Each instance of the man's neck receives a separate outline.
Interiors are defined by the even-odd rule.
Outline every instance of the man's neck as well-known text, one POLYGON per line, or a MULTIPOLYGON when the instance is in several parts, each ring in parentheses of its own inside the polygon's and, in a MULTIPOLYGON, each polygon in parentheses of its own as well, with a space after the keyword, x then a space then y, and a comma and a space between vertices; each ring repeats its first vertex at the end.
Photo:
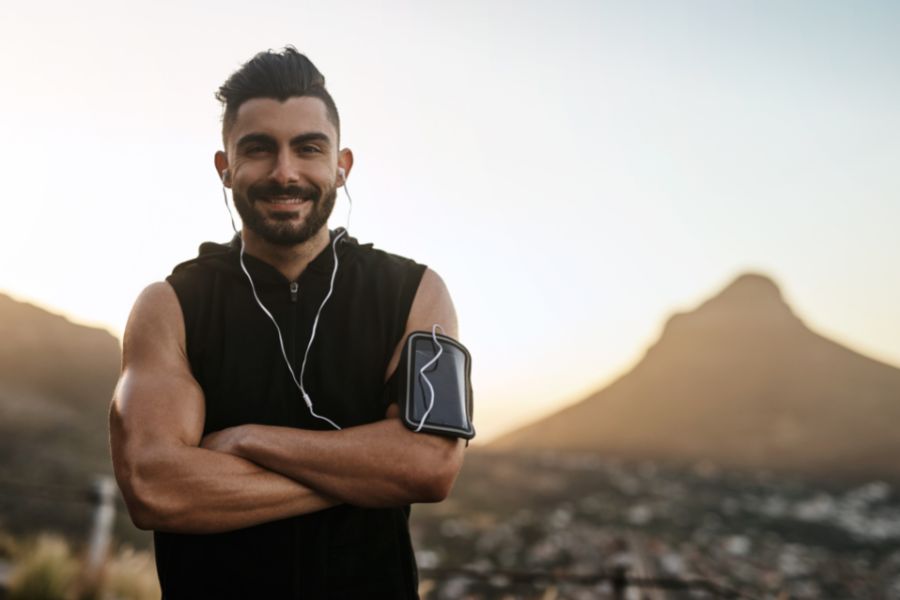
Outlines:
POLYGON ((323 226, 317 233, 303 243, 292 246, 285 246, 273 244, 265 240, 250 230, 242 229, 242 242, 245 247, 245 252, 269 264, 277 269, 290 281, 297 280, 308 264, 326 248, 330 241, 330 234, 327 226, 323 226))

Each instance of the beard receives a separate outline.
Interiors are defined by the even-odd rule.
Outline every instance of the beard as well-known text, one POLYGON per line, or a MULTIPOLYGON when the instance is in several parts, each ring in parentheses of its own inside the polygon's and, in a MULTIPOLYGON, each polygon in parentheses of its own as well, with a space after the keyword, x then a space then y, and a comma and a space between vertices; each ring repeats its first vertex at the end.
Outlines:
POLYGON ((245 195, 233 190, 233 202, 245 226, 271 244, 282 246, 292 246, 304 243, 319 231, 325 225, 334 207, 336 198, 336 188, 332 186, 323 191, 313 186, 281 186, 271 182, 249 186, 245 195), (255 207, 257 202, 265 202, 268 197, 298 197, 299 199, 312 201, 312 207, 308 215, 298 224, 291 222, 295 215, 291 212, 277 213, 273 216, 267 216, 255 207))

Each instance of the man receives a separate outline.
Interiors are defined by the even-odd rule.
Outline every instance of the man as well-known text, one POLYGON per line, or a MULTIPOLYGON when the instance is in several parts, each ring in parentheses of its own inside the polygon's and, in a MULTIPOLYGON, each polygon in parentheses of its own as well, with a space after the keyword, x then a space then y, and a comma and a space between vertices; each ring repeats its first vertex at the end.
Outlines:
POLYGON ((110 411, 111 447, 116 476, 135 525, 153 530, 159 574, 164 598, 416 598, 417 577, 407 523, 410 503, 440 501, 448 494, 462 462, 462 440, 411 431, 401 423, 387 384, 396 371, 406 335, 440 325, 449 337, 457 337, 456 315, 446 287, 434 272, 412 261, 359 244, 342 230, 330 232, 326 225, 337 192, 353 168, 353 152, 339 146, 340 119, 320 73, 306 57, 291 47, 259 54, 232 75, 216 94, 223 104, 223 150, 215 153, 215 166, 245 224, 229 245, 205 243, 196 259, 179 265, 166 281, 149 285, 136 301, 123 338, 123 370, 110 411))

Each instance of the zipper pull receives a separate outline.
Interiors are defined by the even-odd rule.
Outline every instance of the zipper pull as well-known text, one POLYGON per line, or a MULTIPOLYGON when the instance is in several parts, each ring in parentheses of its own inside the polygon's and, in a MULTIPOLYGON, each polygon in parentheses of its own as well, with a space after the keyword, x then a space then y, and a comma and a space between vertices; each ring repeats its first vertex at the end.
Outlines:
POLYGON ((290 292, 291 302, 297 302, 299 285, 297 282, 290 282, 290 292))

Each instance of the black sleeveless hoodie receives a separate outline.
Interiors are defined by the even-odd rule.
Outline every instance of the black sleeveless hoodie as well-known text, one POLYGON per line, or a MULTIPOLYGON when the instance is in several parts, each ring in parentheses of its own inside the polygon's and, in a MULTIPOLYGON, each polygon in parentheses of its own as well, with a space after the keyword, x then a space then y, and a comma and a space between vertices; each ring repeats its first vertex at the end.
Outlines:
MULTIPOLYGON (((212 598, 417 598, 417 572, 408 530, 409 507, 375 509, 343 505, 322 511, 221 534, 197 535, 156 532, 154 536, 157 566, 164 597, 169 600, 212 598)), ((188 361, 205 395, 206 411, 204 434, 240 424, 252 423, 324 430, 331 426, 311 416, 288 372, 279 347, 275 327, 258 306, 239 263, 240 239, 237 235, 228 245, 204 243, 197 258, 178 265, 167 279, 177 294, 184 316, 188 361)), ((389 400, 385 393, 384 376, 390 359, 405 330, 408 314, 425 267, 408 259, 377 250, 345 235, 337 244, 339 266, 332 295, 322 312, 303 381, 317 412, 346 428, 383 419, 389 400)), ((247 254, 243 259, 263 303, 277 320, 284 337, 285 349, 298 377, 315 315, 327 292, 334 264, 331 244, 310 263, 296 282, 289 282, 277 269, 247 254)))

